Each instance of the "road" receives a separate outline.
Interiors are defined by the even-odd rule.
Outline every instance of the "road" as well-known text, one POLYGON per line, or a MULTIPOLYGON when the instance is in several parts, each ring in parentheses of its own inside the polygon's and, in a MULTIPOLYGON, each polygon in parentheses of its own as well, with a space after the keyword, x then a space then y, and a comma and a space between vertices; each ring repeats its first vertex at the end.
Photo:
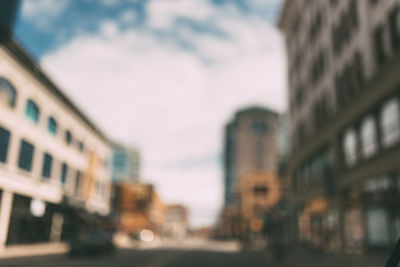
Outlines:
POLYGON ((109 256, 71 258, 65 255, 51 256, 45 256, 17 259, 1 259, 0 266, 16 266, 33 267, 37 266, 44 267, 49 266, 64 267, 93 266, 97 267, 110 266, 116 266, 121 267, 125 266, 146 267, 213 267, 211 266, 220 267, 227 266, 232 267, 241 266, 245 267, 272 266, 268 264, 264 253, 258 252, 245 253, 239 252, 208 251, 204 250, 180 249, 158 249, 135 250, 129 249, 118 250, 115 255, 109 256))

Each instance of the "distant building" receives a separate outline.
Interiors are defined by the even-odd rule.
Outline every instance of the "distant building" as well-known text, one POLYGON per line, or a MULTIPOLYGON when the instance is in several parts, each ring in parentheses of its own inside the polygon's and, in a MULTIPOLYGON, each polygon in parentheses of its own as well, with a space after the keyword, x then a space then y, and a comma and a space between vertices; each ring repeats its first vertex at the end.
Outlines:
POLYGON ((140 178, 140 157, 139 152, 135 149, 124 146, 117 144, 113 144, 112 168, 112 181, 114 184, 118 183, 135 182, 139 182, 140 178))
POLYGON ((0 42, 0 243, 0 249, 8 245, 67 240, 73 238, 80 227, 90 220, 108 214, 110 210, 110 171, 107 164, 111 156, 111 146, 108 139, 52 81, 18 44, 9 37, 0 42))
POLYGON ((291 142, 290 169, 291 187, 291 201, 294 206, 297 225, 296 241, 324 250, 357 253, 378 249, 390 249, 400 236, 400 215, 398 211, 400 192, 400 74, 400 1, 318 0, 286 0, 279 23, 280 29, 285 33, 288 58, 289 135, 291 142))
POLYGON ((186 237, 188 230, 188 211, 186 207, 182 205, 167 205, 165 212, 165 216, 163 224, 163 231, 164 237, 169 238, 176 240, 182 240, 186 237))
POLYGON ((234 119, 228 124, 225 130, 224 161, 225 189, 225 206, 237 203, 237 193, 239 178, 248 173, 276 173, 278 166, 278 146, 277 142, 278 124, 279 115, 275 112, 265 108, 259 107, 251 107, 238 111, 235 115, 234 119))
POLYGON ((236 113, 234 119, 227 125, 225 133, 224 167, 225 173, 225 205, 221 213, 218 224, 218 230, 222 238, 230 238, 235 237, 244 239, 255 238, 265 241, 265 239, 262 235, 264 221, 264 217, 268 210, 278 203, 281 197, 279 175, 279 158, 282 153, 282 141, 278 138, 280 133, 284 130, 282 127, 279 114, 266 108, 260 107, 250 107, 241 110, 236 113))
POLYGON ((146 184, 120 183, 120 184, 115 185, 116 193, 114 201, 114 208, 118 230, 130 235, 137 235, 141 230, 148 229, 158 234, 162 234, 162 227, 164 219, 165 209, 165 205, 151 184, 146 184))

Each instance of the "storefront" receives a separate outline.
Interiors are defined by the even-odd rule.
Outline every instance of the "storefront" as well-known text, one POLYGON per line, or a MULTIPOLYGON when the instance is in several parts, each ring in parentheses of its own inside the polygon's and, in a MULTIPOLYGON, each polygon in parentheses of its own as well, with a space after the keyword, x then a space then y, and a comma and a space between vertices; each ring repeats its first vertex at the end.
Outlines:
POLYGON ((398 174, 384 175, 369 179, 363 183, 353 186, 345 195, 345 203, 346 203, 344 215, 345 241, 345 246, 346 252, 353 253, 371 251, 375 251, 392 247, 397 241, 400 236, 400 212, 399 208, 400 202, 400 175, 398 174))
POLYGON ((340 247, 339 237, 338 210, 332 202, 323 197, 317 197, 308 202, 299 212, 299 237, 301 242, 306 244, 315 249, 326 251, 338 251, 340 247))

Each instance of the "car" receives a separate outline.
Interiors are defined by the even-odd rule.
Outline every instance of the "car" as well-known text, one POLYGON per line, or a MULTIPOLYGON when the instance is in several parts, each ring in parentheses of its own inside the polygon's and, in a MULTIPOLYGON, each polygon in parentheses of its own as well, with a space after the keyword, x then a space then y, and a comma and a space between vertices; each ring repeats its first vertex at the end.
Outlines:
POLYGON ((73 256, 80 255, 102 255, 113 254, 115 251, 115 246, 112 239, 112 234, 107 233, 98 231, 98 232, 91 233, 83 235, 78 238, 70 243, 70 248, 69 255, 73 256))

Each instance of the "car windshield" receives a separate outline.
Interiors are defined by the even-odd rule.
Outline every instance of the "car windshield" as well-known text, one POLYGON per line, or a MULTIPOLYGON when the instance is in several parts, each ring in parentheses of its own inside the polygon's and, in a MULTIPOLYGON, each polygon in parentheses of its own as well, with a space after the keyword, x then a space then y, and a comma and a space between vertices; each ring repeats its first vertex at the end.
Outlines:
POLYGON ((305 266, 379 266, 396 267, 400 259, 400 20, 400 0, 20 0, 0 0, 0 266, 207 266, 305 266))

